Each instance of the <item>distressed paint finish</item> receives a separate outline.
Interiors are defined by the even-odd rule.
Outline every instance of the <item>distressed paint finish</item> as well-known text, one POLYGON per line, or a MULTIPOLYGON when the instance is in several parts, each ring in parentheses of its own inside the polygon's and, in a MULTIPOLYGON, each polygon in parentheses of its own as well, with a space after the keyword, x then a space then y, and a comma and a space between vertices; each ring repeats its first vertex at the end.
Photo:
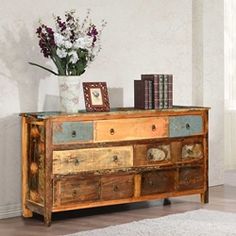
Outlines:
POLYGON ((93 122, 57 122, 53 123, 53 144, 62 144, 80 142, 91 142, 93 139, 93 122))
POLYGON ((117 168, 132 167, 133 163, 133 146, 120 146, 122 147, 100 148, 95 148, 83 149, 60 151, 53 151, 53 174, 63 174, 76 173, 84 171, 98 170, 103 169, 110 169, 117 168))
POLYGON ((99 121, 95 121, 95 129, 96 133, 95 138, 95 142, 108 141, 108 142, 113 141, 133 140, 142 139, 148 139, 159 138, 168 136, 168 117, 155 118, 157 117, 149 117, 151 118, 128 119, 109 120, 99 121))
POLYGON ((186 115, 184 116, 178 116, 170 117, 169 120, 169 136, 171 137, 175 137, 188 136, 195 135, 203 133, 203 123, 202 116, 198 115, 186 115))
POLYGON ((134 175, 124 175, 119 176, 114 176, 106 177, 102 177, 101 182, 101 200, 112 200, 116 199, 129 198, 133 196, 134 194, 134 175))
MULTIPOLYGON (((56 113, 51 115, 47 113, 38 115, 34 113, 22 114, 22 179, 23 183, 22 192, 23 216, 30 217, 33 212, 43 215, 46 224, 50 225, 52 212, 56 212, 111 205, 161 199, 192 194, 199 194, 203 203, 208 202, 208 108, 179 107, 174 109, 158 110, 143 110, 123 109, 109 112, 69 114, 56 113), (180 124, 180 128, 175 130, 177 136, 170 137, 169 127, 169 120, 173 119, 175 124, 180 124), (84 125, 84 132, 91 133, 79 137, 76 128, 70 125, 79 123, 84 125), (58 143, 53 142, 58 131, 60 139, 58 143), (38 194, 29 194, 29 187, 38 194), (43 201, 38 201, 38 195, 43 196, 43 201), (188 132, 183 131, 184 125, 188 132), (71 135, 76 139, 67 138, 71 135)), ((82 131, 81 126, 78 131, 82 131)))
POLYGON ((169 170, 161 170, 149 172, 144 173, 142 176, 142 181, 141 194, 144 195, 154 194, 168 192, 173 192, 175 189, 175 181, 176 171, 175 169, 171 169, 169 170))

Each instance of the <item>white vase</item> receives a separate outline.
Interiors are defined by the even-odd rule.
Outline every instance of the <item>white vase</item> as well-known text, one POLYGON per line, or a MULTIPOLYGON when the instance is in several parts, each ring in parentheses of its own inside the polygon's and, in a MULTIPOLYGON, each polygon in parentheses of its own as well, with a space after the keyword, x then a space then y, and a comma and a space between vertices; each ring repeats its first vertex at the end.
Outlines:
POLYGON ((77 113, 79 110, 79 96, 82 91, 80 91, 81 89, 81 78, 78 76, 60 76, 58 77, 59 85, 59 89, 60 105, 60 109, 62 112, 71 113, 77 113))

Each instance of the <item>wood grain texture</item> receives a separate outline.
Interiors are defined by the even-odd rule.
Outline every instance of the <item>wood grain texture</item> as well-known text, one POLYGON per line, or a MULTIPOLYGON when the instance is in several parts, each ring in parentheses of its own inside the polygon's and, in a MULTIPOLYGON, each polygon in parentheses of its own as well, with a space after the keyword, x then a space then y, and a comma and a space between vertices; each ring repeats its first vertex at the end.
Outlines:
POLYGON ((133 146, 120 146, 122 147, 101 148, 79 149, 75 150, 57 151, 53 151, 53 174, 60 174, 77 173, 83 171, 87 171, 105 169, 121 168, 125 167, 129 167, 133 166, 133 146))
POLYGON ((144 139, 148 139, 162 137, 168 137, 168 117, 155 118, 149 117, 151 118, 127 119, 110 120, 102 121, 95 121, 95 142, 114 141, 131 140, 144 139))
POLYGON ((28 176, 28 149, 27 151, 28 143, 28 126, 26 117, 22 117, 21 124, 21 135, 22 149, 21 153, 22 159, 22 215, 25 217, 32 217, 32 211, 29 210, 29 208, 27 208, 26 203, 27 200, 29 195, 28 176))

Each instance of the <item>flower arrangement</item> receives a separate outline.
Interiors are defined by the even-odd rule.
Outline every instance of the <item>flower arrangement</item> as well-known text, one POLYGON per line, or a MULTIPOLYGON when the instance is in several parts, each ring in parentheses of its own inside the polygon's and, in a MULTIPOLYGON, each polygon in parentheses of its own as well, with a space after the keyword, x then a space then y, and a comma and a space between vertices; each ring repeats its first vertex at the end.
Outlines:
POLYGON ((57 68, 57 72, 45 67, 35 63, 29 62, 32 65, 37 66, 50 72, 56 75, 67 76, 80 75, 84 73, 86 68, 90 62, 92 62, 101 49, 100 38, 102 31, 106 24, 104 20, 101 23, 101 28, 99 31, 97 28, 91 21, 90 17, 90 13, 89 9, 86 16, 81 23, 79 17, 75 17, 75 10, 65 12, 65 20, 58 16, 54 16, 55 26, 55 30, 41 23, 37 29, 36 33, 39 39, 39 45, 44 56, 51 59, 57 68))

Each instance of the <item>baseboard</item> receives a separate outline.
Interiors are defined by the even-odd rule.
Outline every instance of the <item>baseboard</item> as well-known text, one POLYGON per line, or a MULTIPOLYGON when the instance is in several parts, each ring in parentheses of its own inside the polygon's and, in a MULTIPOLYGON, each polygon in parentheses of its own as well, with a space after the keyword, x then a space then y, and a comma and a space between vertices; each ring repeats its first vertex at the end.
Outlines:
POLYGON ((13 217, 20 216, 22 211, 21 209, 21 205, 20 203, 18 204, 13 204, 2 206, 0 206, 0 219, 10 218, 13 217))

